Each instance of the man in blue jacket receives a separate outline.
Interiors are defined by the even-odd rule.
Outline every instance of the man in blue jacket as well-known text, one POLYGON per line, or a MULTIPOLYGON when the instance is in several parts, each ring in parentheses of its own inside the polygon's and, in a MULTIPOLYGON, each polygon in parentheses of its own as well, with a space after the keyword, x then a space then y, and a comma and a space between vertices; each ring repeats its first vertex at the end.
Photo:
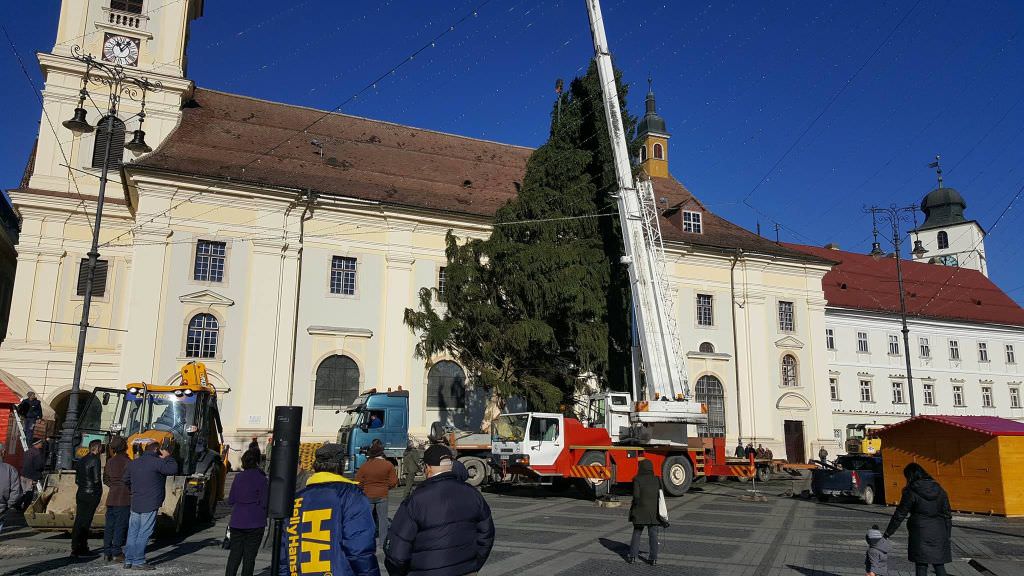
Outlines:
POLYGON ((466 477, 454 471, 452 454, 446 446, 434 445, 426 450, 423 459, 428 477, 400 506, 391 524, 385 549, 385 565, 390 576, 462 576, 477 573, 485 564, 494 542, 495 531, 489 506, 477 490, 465 483, 466 477))
POLYGON ((148 541, 154 530, 158 512, 163 503, 165 496, 166 477, 177 473, 178 464, 168 451, 162 448, 158 442, 151 441, 143 447, 142 451, 127 467, 122 481, 130 490, 130 510, 128 534, 125 546, 125 568, 140 570, 154 570, 153 565, 146 564, 145 551, 148 541))
POLYGON ((281 564, 278 568, 278 576, 316 575, 331 574, 335 576, 381 576, 376 556, 376 528, 369 501, 359 488, 357 483, 344 477, 342 459, 345 449, 339 444, 325 444, 316 451, 312 474, 306 482, 305 488, 297 492, 293 504, 293 514, 286 527, 282 544, 281 564))

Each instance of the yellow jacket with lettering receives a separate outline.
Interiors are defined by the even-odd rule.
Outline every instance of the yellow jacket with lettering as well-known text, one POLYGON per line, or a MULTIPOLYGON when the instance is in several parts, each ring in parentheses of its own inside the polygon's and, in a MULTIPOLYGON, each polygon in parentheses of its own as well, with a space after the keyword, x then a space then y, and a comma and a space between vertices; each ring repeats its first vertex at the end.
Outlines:
POLYGON ((319 471, 310 477, 305 488, 297 493, 294 500, 292 517, 288 521, 285 529, 281 565, 278 572, 279 576, 315 575, 350 576, 380 576, 380 571, 376 557, 376 530, 369 502, 356 483, 339 475, 319 471))

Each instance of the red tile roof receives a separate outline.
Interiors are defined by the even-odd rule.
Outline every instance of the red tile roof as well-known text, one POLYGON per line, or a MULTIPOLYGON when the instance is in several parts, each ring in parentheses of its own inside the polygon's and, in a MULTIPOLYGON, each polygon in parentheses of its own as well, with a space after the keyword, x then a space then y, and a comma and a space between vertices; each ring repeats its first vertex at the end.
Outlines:
MULTIPOLYGON (((516 193, 516 185, 523 180, 526 163, 533 149, 481 140, 341 114, 324 115, 322 111, 198 88, 194 94, 194 106, 184 108, 182 122, 153 153, 127 166, 295 189, 305 189, 388 204, 489 218, 516 193), (308 133, 295 134, 295 130, 323 117, 308 133), (323 159, 310 141, 315 139, 323 145, 323 159), (265 151, 280 143, 268 156, 265 151)), ((665 240, 727 250, 740 249, 814 262, 818 259, 771 242, 708 211, 682 184, 672 178, 655 178, 656 197, 666 199, 662 231, 665 240), (703 211, 703 234, 683 233, 679 210, 691 207, 703 211)))
MULTIPOLYGON (((1024 310, 988 278, 976 270, 903 260, 901 264, 904 280, 908 316, 927 318, 1024 326, 1024 310)), ((894 258, 876 260, 867 255, 805 245, 785 244, 789 248, 838 262, 823 278, 824 293, 829 306, 887 313, 899 313, 899 299, 894 258)))
POLYGON ((1020 422, 993 416, 957 416, 935 415, 920 415, 889 426, 877 431, 875 434, 883 436, 894 429, 899 428, 912 422, 929 421, 964 429, 990 436, 1024 436, 1024 422, 1020 422))

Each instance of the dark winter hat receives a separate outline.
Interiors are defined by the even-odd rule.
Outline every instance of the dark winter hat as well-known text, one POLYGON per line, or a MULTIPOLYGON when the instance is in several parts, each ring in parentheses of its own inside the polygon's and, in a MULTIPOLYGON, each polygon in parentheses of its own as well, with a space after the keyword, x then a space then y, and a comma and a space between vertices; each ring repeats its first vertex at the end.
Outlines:
POLYGON ((315 451, 315 460, 322 462, 331 462, 340 460, 344 453, 344 448, 342 445, 333 443, 325 443, 315 451))
POLYGON ((876 524, 872 528, 867 531, 866 536, 866 540, 874 540, 883 538, 883 535, 876 524))
POLYGON ((426 465, 433 466, 439 466, 452 463, 452 456, 450 451, 446 446, 434 444, 427 449, 424 454, 423 460, 426 465))

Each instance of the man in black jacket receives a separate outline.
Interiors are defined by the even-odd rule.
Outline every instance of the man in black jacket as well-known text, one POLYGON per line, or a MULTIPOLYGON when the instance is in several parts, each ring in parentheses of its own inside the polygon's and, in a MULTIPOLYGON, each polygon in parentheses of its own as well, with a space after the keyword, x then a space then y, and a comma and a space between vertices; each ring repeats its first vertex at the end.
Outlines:
POLYGON ((94 439, 89 445, 89 453, 76 463, 76 483, 78 487, 76 495, 76 513, 71 538, 71 556, 75 557, 96 555, 89 550, 88 543, 88 538, 93 517, 101 499, 102 493, 102 468, 99 455, 102 451, 102 442, 94 439))
POLYGON ((33 444, 34 428, 37 421, 43 418, 43 412, 40 400, 36 396, 35 392, 29 391, 26 397, 21 401, 17 407, 17 411, 23 420, 23 426, 27 444, 33 444))
POLYGON ((495 531, 489 506, 477 490, 465 483, 466 478, 453 471, 452 453, 445 446, 433 445, 426 450, 423 459, 428 477, 400 506, 391 524, 385 548, 385 565, 390 576, 459 576, 475 574, 483 567, 493 546, 495 531))
POLYGON ((37 485, 42 479, 43 474, 45 467, 45 456, 43 452, 44 439, 40 438, 35 440, 25 454, 23 461, 21 474, 23 491, 27 494, 36 491, 37 485))

